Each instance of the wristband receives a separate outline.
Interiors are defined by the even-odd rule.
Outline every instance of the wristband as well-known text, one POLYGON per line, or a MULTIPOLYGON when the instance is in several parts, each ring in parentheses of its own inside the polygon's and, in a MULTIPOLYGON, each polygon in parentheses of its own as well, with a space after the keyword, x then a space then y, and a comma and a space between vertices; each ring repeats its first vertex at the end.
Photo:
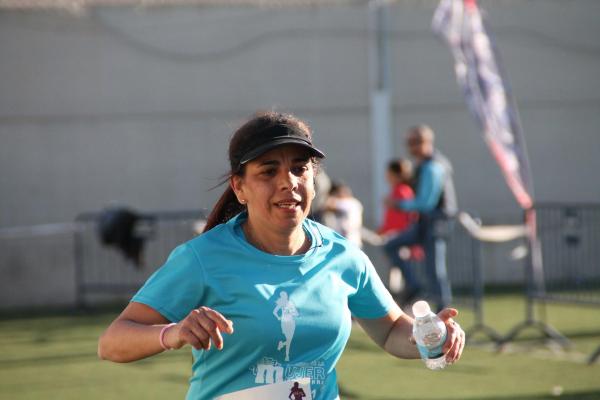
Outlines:
POLYGON ((164 342, 164 337, 167 330, 173 326, 177 324, 175 323, 170 323, 170 324, 163 326, 163 327, 160 332, 159 337, 159 342, 161 346, 164 350, 173 350, 173 348, 167 347, 165 343, 164 342))

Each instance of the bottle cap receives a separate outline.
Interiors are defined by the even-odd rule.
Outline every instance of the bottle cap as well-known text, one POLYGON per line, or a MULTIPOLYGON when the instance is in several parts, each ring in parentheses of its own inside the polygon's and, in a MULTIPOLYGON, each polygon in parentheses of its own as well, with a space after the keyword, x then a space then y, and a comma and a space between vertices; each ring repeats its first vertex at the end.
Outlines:
POLYGON ((412 309, 414 316, 418 318, 423 317, 429 314, 431 311, 430 307, 426 301, 421 300, 419 301, 418 301, 413 304, 412 309))

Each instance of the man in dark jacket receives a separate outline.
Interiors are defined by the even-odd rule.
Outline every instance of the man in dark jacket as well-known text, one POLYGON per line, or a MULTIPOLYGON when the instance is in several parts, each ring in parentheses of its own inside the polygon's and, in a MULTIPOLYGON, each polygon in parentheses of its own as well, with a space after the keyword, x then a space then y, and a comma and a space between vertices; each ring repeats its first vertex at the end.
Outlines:
POLYGON ((419 213, 419 221, 408 229, 387 241, 384 248, 392 263, 401 269, 405 281, 404 302, 409 303, 421 295, 421 286, 417 279, 413 266, 399 256, 399 248, 415 244, 421 244, 425 252, 425 265, 428 284, 428 293, 432 301, 436 301, 438 310, 445 308, 451 301, 451 292, 446 269, 446 240, 449 229, 449 219, 455 215, 457 210, 456 197, 452 177, 452 168, 450 162, 434 148, 434 133, 427 125, 419 125, 409 129, 407 133, 407 148, 417 164, 415 175, 415 195, 414 199, 397 202, 388 199, 388 206, 419 213))

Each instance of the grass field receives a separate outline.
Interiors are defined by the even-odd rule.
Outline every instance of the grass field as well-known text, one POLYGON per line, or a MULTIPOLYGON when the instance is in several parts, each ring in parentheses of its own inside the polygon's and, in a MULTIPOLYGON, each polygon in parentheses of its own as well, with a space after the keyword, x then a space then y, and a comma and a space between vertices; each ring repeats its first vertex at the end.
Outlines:
MULTIPOLYGON (((547 305, 548 322, 572 340, 572 347, 567 351, 535 339, 540 337, 536 331, 530 330, 500 353, 484 341, 468 346, 460 362, 440 372, 427 371, 420 361, 399 360, 385 354, 370 342, 359 328, 354 329, 347 349, 338 366, 339 382, 343 399, 406 400, 462 399, 503 400, 510 399, 532 400, 545 399, 600 399, 600 361, 588 366, 586 359, 600 344, 600 309, 580 306, 547 305)), ((98 361, 96 357, 96 342, 99 334, 115 316, 114 311, 88 315, 56 315, 0 319, 0 399, 13 400, 38 399, 181 399, 185 395, 191 359, 189 351, 165 353, 146 360, 124 365, 98 361)), ((513 295, 500 295, 486 298, 485 308, 486 322, 502 334, 524 318, 524 303, 522 297, 513 295)), ((473 314, 465 309, 457 319, 467 329, 473 323, 473 314)))

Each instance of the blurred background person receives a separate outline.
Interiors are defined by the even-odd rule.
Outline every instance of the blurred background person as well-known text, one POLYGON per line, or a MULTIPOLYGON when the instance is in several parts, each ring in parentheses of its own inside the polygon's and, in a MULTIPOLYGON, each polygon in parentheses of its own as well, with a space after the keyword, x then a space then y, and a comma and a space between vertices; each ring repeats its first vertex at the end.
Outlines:
MULTIPOLYGON (((389 193, 386 199, 397 201, 409 200, 414 198, 414 192, 411 186, 412 180, 412 163, 406 159, 395 159, 388 162, 386 173, 386 180, 389 186, 389 193)), ((384 202, 385 209, 382 223, 377 232, 382 235, 385 235, 405 230, 408 226, 416 221, 417 217, 417 213, 413 212, 408 212, 393 206, 391 206, 384 202)))
POLYGON ((331 228, 359 247, 362 247, 363 210, 363 205, 353 194, 351 188, 346 184, 342 182, 332 182, 329 196, 325 205, 325 212, 323 218, 323 223, 331 228))
MULTIPOLYGON (((388 206, 388 202, 398 202, 406 200, 410 200, 414 198, 414 192, 411 186, 413 178, 412 169, 412 163, 407 159, 396 159, 389 161, 386 172, 386 179, 389 185, 389 193, 384 202, 385 210, 381 226, 378 228, 377 233, 386 237, 391 237, 407 229, 418 220, 418 213, 403 210, 393 206, 388 206)), ((412 289, 406 286, 412 283, 402 279, 400 266, 391 265, 388 284, 390 290, 394 295, 398 295, 402 287, 403 280, 404 282, 405 290, 411 291, 412 289)), ((399 250, 399 256, 404 260, 422 261, 424 258, 424 253, 422 247, 418 245, 414 245, 410 247, 401 247, 399 250)))
POLYGON ((409 152, 416 162, 415 181, 416 192, 414 199, 398 201, 390 199, 386 200, 386 205, 403 210, 420 212, 418 222, 405 231, 389 239, 384 246, 385 250, 393 265, 398 265, 402 270, 408 289, 404 296, 404 302, 409 303, 422 294, 419 283, 413 267, 399 256, 399 248, 420 243, 424 247, 428 295, 437 305, 437 309, 441 310, 451 303, 451 290, 447 275, 446 262, 446 240, 450 226, 449 218, 456 214, 457 204, 453 181, 451 163, 434 146, 434 131, 426 125, 419 125, 408 129, 406 142, 409 152))
POLYGON ((315 177, 315 197, 312 204, 311 211, 311 219, 317 222, 323 222, 323 215, 326 211, 326 204, 330 194, 332 183, 330 178, 327 174, 323 167, 321 165, 319 172, 315 177))

